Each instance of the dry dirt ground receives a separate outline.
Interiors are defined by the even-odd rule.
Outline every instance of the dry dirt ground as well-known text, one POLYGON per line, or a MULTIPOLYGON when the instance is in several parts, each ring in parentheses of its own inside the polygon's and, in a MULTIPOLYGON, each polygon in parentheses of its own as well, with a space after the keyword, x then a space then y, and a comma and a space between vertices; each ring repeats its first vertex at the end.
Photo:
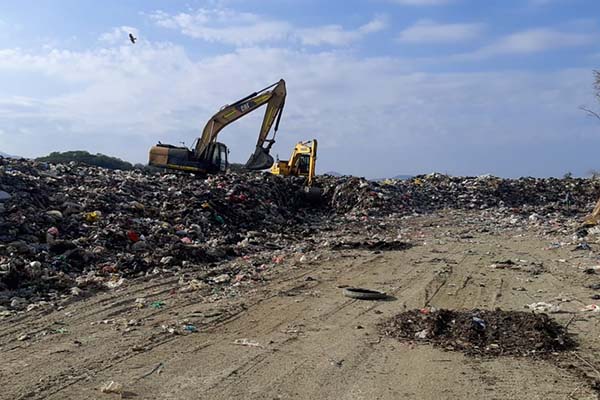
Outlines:
POLYGON ((381 252, 358 250, 331 251, 318 262, 284 266, 266 283, 240 290, 240 295, 210 303, 197 292, 185 293, 176 292, 177 278, 165 277, 125 285, 118 289, 75 301, 58 310, 36 310, 0 321, 0 399, 9 399, 391 399, 597 399, 592 382, 600 377, 598 314, 579 310, 594 302, 589 284, 600 282, 600 277, 584 273, 581 267, 594 265, 594 253, 573 250, 573 244, 551 249, 550 243, 571 240, 534 230, 511 230, 483 232, 461 213, 451 212, 438 215, 406 219, 405 240, 415 245, 408 250, 381 252), (526 304, 541 301, 560 305, 562 312, 551 315, 560 323, 567 325, 581 344, 577 351, 543 360, 504 357, 489 359, 473 358, 421 344, 399 342, 379 335, 376 324, 402 310, 427 306, 462 309, 473 308, 523 310, 526 304), (342 297, 342 285, 381 289, 392 295, 391 300, 368 302, 342 297), (180 326, 185 319, 196 326, 199 332, 173 335, 160 326, 180 326), (100 386, 109 380, 123 384, 123 394, 101 393, 100 386), (162 308, 137 307, 135 301, 139 297, 166 302, 162 308), (489 265, 508 258, 518 263, 514 268, 496 269, 489 265))

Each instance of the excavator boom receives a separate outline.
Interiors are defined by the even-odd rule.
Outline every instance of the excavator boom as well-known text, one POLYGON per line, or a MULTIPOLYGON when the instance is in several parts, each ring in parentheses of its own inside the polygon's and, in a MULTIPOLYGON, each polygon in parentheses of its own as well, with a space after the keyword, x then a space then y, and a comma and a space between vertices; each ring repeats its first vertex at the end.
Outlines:
POLYGON ((274 138, 277 131, 285 101, 286 93, 285 81, 282 78, 280 81, 261 90, 253 93, 234 103, 225 107, 218 112, 208 121, 203 130, 202 136, 197 140, 194 152, 198 156, 203 157, 204 153, 211 143, 215 142, 220 131, 225 127, 243 116, 248 114, 265 104, 267 105, 256 146, 256 149, 246 164, 246 168, 257 170, 269 168, 273 164, 273 159, 269 154, 270 148, 274 142, 274 138), (268 134, 276 119, 274 134, 272 139, 267 139, 268 134))
POLYGON ((217 136, 224 127, 262 106, 267 105, 256 146, 256 149, 246 164, 246 169, 256 170, 267 169, 273 164, 273 158, 268 154, 275 138, 285 101, 286 93, 285 81, 281 79, 280 81, 224 107, 210 118, 203 130, 202 135, 196 141, 193 151, 188 148, 159 143, 151 148, 149 154, 149 164, 154 166, 171 169, 203 173, 212 173, 226 171, 228 164, 228 150, 224 144, 217 142, 217 136), (275 125, 273 137, 268 140, 268 135, 274 122, 275 125))

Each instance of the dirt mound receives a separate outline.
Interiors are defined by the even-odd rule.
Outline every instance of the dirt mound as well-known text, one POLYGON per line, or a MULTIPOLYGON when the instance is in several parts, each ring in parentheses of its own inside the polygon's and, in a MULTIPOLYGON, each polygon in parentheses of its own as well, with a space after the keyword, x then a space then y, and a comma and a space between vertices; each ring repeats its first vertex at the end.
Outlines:
POLYGON ((468 355, 499 356, 503 355, 520 356, 529 356, 542 355, 574 348, 576 344, 563 327, 544 314, 497 310, 493 311, 477 310, 460 311, 423 309, 404 312, 383 323, 380 328, 383 334, 394 338, 427 342, 448 350, 460 351, 468 355))

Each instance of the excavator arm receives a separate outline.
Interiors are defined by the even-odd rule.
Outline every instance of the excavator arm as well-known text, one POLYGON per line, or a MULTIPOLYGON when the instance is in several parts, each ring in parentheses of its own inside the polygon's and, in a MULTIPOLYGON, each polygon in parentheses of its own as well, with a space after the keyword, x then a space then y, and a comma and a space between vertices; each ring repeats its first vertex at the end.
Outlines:
POLYGON ((270 149, 274 141, 285 102, 286 92, 285 82, 282 78, 280 81, 261 90, 243 98, 234 103, 223 108, 209 120, 203 130, 202 136, 197 140, 194 151, 195 155, 201 158, 211 143, 215 142, 220 131, 229 124, 250 113, 265 104, 267 105, 256 146, 256 150, 251 156, 245 166, 248 169, 257 170, 269 168, 273 163, 273 159, 269 154, 270 149), (276 121, 272 139, 267 139, 270 129, 275 121, 276 121))

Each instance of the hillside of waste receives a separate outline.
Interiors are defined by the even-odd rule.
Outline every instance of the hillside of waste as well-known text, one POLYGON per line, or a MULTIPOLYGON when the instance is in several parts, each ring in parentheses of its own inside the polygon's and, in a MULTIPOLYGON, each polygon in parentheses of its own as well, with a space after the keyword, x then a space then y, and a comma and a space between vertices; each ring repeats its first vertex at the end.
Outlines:
POLYGON ((315 183, 323 189, 323 202, 318 206, 305 204, 300 194, 303 183, 301 178, 287 178, 266 173, 234 173, 205 177, 195 177, 190 175, 111 170, 72 163, 58 164, 0 158, 0 307, 20 307, 30 298, 36 299, 111 280, 141 276, 175 267, 192 269, 211 268, 211 263, 285 246, 295 246, 315 239, 316 232, 321 232, 320 238, 341 227, 345 219, 356 221, 430 212, 446 208, 467 209, 499 208, 511 213, 558 213, 564 215, 580 215, 589 211, 600 194, 600 181, 588 179, 523 178, 515 180, 486 177, 461 178, 435 174, 416 177, 410 180, 374 182, 360 178, 320 176, 315 183))

